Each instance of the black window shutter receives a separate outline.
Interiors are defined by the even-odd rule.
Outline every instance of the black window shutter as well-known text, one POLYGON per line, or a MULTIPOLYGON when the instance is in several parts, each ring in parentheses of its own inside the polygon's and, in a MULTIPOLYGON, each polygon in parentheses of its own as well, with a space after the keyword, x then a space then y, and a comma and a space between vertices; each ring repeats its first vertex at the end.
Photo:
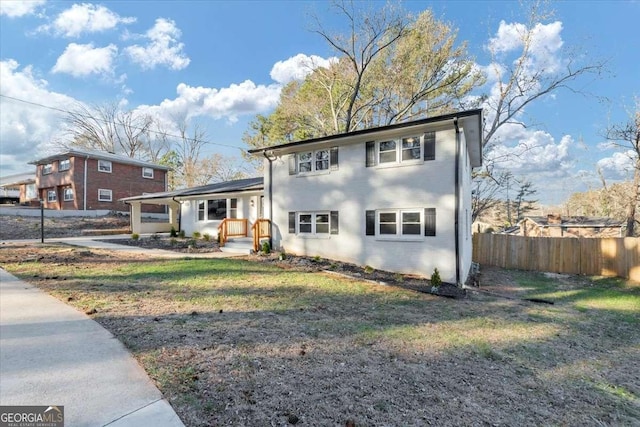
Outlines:
POLYGON ((338 165, 339 161, 338 156, 338 147, 332 147, 330 150, 330 165, 331 170, 338 170, 338 165))
POLYGON ((435 142, 436 144, 435 132, 428 132, 424 134, 424 161, 431 160, 435 160, 436 151, 435 142))
POLYGON ((289 175, 295 175, 297 171, 297 164, 296 154, 292 154, 290 155, 289 156, 289 175))
POLYGON ((338 211, 331 211, 330 214, 330 234, 339 234, 339 215, 338 211))
POLYGON ((436 208, 426 208, 424 212, 425 230, 425 236, 436 236, 436 208))
POLYGON ((371 235, 375 235, 375 210, 367 210, 366 213, 366 232, 365 234, 369 236, 371 235))
POLYGON ((296 213, 294 212, 289 212, 288 215, 288 219, 289 233, 291 234, 295 234, 296 230, 296 223, 295 225, 296 219, 296 213))
POLYGON ((371 167, 376 165, 376 158, 375 141, 369 141, 367 142, 366 143, 366 167, 371 167))

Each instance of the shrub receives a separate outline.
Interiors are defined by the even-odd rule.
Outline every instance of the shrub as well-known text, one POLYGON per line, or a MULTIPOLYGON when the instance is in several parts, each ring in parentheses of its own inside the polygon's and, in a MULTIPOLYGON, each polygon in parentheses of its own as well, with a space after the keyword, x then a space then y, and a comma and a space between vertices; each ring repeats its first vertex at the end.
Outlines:
POLYGON ((264 241, 261 246, 261 249, 262 253, 267 254, 269 254, 271 251, 270 245, 268 241, 264 241))
POLYGON ((169 242, 171 246, 175 246, 177 243, 177 239, 174 237, 172 237, 169 242))
POLYGON ((367 264, 364 268, 364 272, 368 274, 372 273, 374 270, 374 268, 368 265, 367 264))
POLYGON ((151 235, 150 238, 155 241, 159 240, 160 237, 159 234, 155 233, 151 235))
POLYGON ((138 233, 132 233, 131 238, 133 240, 137 241, 139 238, 140 237, 138 233))
POLYGON ((283 261, 286 260, 287 256, 285 251, 283 247, 279 255, 279 260, 283 261))
POLYGON ((437 268, 435 268, 433 273, 431 276, 430 280, 433 290, 435 287, 436 291, 442 284, 443 283, 441 279, 440 274, 437 268))
POLYGON ((187 242, 187 246, 190 248, 195 248, 197 247, 197 243, 196 239, 189 239, 187 242))
POLYGON ((178 234, 175 228, 175 227, 172 226, 170 232, 170 237, 174 238, 178 236, 178 234))
POLYGON ((197 231, 195 231, 192 233, 192 237, 195 239, 199 239, 201 237, 201 233, 197 231))
POLYGON ((179 237, 183 239, 185 238, 185 232, 184 230, 180 230, 178 234, 179 237))
POLYGON ((211 235, 208 233, 204 233, 202 236, 204 240, 204 241, 209 242, 211 239, 211 235))

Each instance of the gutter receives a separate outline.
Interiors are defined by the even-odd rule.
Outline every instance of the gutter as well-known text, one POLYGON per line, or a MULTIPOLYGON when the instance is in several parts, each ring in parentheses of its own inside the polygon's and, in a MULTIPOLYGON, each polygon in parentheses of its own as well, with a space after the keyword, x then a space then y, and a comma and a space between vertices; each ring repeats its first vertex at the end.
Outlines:
POLYGON ((270 231, 269 246, 273 251, 273 221, 272 217, 273 207, 273 194, 272 190, 273 186, 272 181, 272 163, 275 158, 271 153, 271 157, 266 151, 262 151, 264 157, 268 160, 269 164, 269 183, 268 187, 269 205, 269 213, 267 218, 270 222, 270 231))
POLYGON ((460 282, 460 266, 461 262, 460 257, 460 244, 459 239, 460 233, 459 229, 460 199, 460 190, 459 186, 460 176, 460 130, 458 124, 458 116, 453 119, 456 134, 455 139, 456 148, 455 165, 454 169, 455 171, 455 197, 454 220, 455 257, 455 278, 457 286, 463 286, 460 282))

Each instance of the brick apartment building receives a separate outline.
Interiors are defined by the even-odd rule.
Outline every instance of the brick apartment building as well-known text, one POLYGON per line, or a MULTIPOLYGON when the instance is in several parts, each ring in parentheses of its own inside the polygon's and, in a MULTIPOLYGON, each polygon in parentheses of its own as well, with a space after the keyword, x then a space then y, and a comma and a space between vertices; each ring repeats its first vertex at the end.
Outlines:
MULTIPOLYGON (((105 152, 90 150, 72 149, 37 160, 29 163, 36 165, 36 188, 45 208, 61 210, 101 210, 128 211, 129 207, 119 200, 123 198, 141 194, 167 191, 167 174, 170 168, 136 159, 105 152)), ((147 205, 143 211, 153 213, 164 213, 164 206, 147 205)))

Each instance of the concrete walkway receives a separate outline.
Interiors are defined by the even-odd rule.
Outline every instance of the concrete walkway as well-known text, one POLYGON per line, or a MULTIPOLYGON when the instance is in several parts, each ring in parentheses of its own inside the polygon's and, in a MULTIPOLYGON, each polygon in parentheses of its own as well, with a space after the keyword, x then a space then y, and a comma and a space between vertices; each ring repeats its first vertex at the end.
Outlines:
POLYGON ((184 426, 176 413, 128 351, 114 336, 84 314, 0 269, 0 405, 64 405, 65 426, 184 426))

